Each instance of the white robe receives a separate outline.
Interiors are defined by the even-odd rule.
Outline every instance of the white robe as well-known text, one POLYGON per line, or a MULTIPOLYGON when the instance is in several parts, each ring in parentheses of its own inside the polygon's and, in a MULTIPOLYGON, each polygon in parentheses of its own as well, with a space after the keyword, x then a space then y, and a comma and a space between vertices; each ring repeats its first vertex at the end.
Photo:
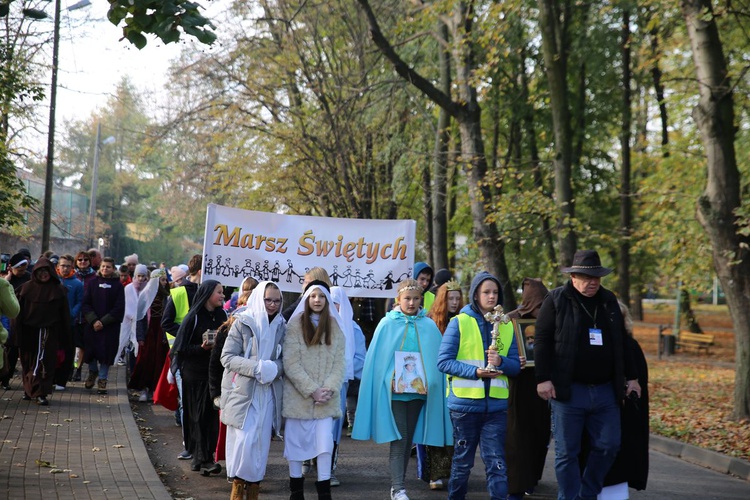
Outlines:
POLYGON ((226 444, 226 460, 227 478, 239 478, 249 482, 258 482, 264 478, 267 465, 272 433, 274 405, 273 393, 270 385, 263 385, 257 384, 253 400, 248 409, 247 415, 242 429, 237 429, 231 426, 227 426, 226 444))

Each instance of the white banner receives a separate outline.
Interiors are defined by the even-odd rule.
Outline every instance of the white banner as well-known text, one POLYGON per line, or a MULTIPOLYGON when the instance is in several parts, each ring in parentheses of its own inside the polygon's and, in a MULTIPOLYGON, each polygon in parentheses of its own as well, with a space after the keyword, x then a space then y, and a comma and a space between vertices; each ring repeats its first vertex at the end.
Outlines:
POLYGON ((286 215, 245 210, 212 204, 208 204, 204 244, 203 279, 216 279, 224 285, 238 287, 246 276, 277 283, 281 291, 300 292, 306 271, 313 267, 325 268, 334 286, 345 287, 348 297, 394 297, 397 283, 412 276, 416 223, 412 220, 368 220, 286 215))

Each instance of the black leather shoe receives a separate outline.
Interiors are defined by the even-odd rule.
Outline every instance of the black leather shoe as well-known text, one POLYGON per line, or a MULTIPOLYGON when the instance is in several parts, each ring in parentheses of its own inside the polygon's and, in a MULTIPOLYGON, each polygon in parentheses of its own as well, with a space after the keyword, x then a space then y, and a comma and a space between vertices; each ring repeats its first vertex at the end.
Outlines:
POLYGON ((31 399, 31 397, 24 392, 24 394, 22 398, 25 401, 30 401, 31 399))
POLYGON ((218 463, 212 463, 210 462, 203 465, 202 474, 204 476, 208 476, 211 474, 219 474, 222 469, 221 465, 218 463))
POLYGON ((41 396, 37 398, 37 404, 40 406, 48 406, 49 404, 49 402, 47 398, 43 396, 41 396))
POLYGON ((190 467, 191 469, 191 471, 200 471, 202 467, 202 464, 199 462, 194 462, 196 461, 192 462, 190 467))

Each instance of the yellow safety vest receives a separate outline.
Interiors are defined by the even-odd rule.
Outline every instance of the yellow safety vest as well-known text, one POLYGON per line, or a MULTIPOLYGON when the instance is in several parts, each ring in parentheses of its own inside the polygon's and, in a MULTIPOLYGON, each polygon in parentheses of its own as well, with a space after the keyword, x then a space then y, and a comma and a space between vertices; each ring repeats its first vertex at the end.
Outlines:
POLYGON ((423 298, 423 308, 425 312, 429 311, 433 303, 434 303, 435 297, 434 293, 428 291, 424 293, 423 298))
MULTIPOLYGON (((174 320, 176 324, 181 324, 181 323, 189 310, 189 305, 187 291, 183 285, 179 287, 170 289, 170 293, 175 307, 176 314, 174 320)), ((176 337, 167 332, 165 332, 170 349, 173 345, 176 337)))
MULTIPOLYGON (((479 368, 485 368, 485 351, 480 330, 475 318, 465 313, 461 313, 457 316, 459 326, 460 342, 456 359, 479 368)), ((476 380, 463 378, 455 376, 448 376, 448 384, 447 395, 451 389, 457 397, 471 399, 483 399, 485 395, 485 388, 484 379, 480 378, 476 380)), ((507 356, 511 344, 514 340, 514 333, 513 326, 511 322, 498 325, 500 348, 497 354, 507 356)), ((508 399, 508 377, 504 374, 490 380, 490 397, 501 399, 508 399)))

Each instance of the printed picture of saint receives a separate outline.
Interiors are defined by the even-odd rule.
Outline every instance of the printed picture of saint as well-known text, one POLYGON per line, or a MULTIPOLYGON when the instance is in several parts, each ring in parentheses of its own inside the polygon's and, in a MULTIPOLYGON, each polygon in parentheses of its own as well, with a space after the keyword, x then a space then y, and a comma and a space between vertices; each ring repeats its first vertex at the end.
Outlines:
POLYGON ((403 357, 403 361, 401 373, 397 380, 397 393, 409 393, 426 394, 426 389, 423 376, 419 365, 417 356, 410 354, 403 357))

